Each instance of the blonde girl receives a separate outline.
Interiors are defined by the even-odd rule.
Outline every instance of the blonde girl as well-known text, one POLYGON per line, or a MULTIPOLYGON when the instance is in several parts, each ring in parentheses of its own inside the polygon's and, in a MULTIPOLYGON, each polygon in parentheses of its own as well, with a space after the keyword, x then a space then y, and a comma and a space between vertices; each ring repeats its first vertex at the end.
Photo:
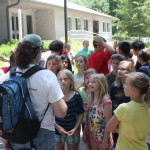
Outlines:
POLYGON ((87 58, 83 55, 77 55, 75 58, 75 62, 77 70, 77 72, 78 73, 74 74, 74 77, 77 90, 81 85, 83 81, 84 76, 87 64, 87 58))
POLYGON ((62 90, 64 94, 64 99, 68 107, 67 115, 63 118, 56 117, 55 121, 56 121, 55 125, 56 131, 56 150, 64 150, 65 142, 67 143, 68 149, 69 150, 77 150, 78 148, 78 144, 77 144, 79 139, 78 138, 77 132, 76 132, 82 121, 84 112, 83 103, 80 94, 75 91, 75 85, 72 72, 66 69, 64 69, 59 72, 57 76, 62 90))
POLYGON ((89 82, 90 94, 89 99, 88 110, 87 114, 85 130, 86 132, 86 138, 87 150, 112 150, 113 140, 112 142, 112 137, 110 133, 106 132, 105 127, 106 123, 108 122, 112 115, 112 104, 110 98, 108 94, 108 87, 107 83, 106 78, 103 74, 94 74, 90 76, 89 82))
POLYGON ((60 57, 61 56, 55 55, 57 54, 53 54, 51 55, 47 58, 47 59, 46 63, 45 68, 52 71, 56 76, 57 74, 62 68, 62 61, 60 57))
MULTIPOLYGON (((134 72, 135 71, 134 64, 132 61, 130 61, 124 60, 126 61, 121 61, 119 64, 118 68, 117 75, 115 82, 111 85, 110 91, 110 95, 112 102, 112 104, 113 112, 120 104, 129 102, 130 101, 130 97, 125 96, 123 86, 125 82, 126 77, 126 73, 127 74, 131 72, 134 72)), ((117 133, 113 133, 114 149, 116 144, 118 136, 118 134, 117 133)))
MULTIPOLYGON (((79 88, 78 92, 80 93, 83 103, 84 108, 86 111, 86 107, 88 103, 88 94, 90 93, 89 89, 90 90, 88 85, 89 81, 89 78, 91 75, 96 73, 95 69, 91 69, 93 68, 89 69, 85 71, 83 85, 79 88)), ((82 122, 82 126, 83 136, 84 138, 84 128, 86 119, 85 115, 86 117, 86 113, 84 113, 84 118, 82 122)))
POLYGON ((148 76, 147 76, 143 73, 137 72, 133 72, 135 73, 130 73, 126 75, 126 80, 124 86, 124 90, 125 96, 131 97, 131 101, 128 103, 121 104, 114 112, 113 116, 107 125, 106 130, 109 132, 114 132, 118 130, 119 131, 119 135, 116 147, 116 150, 148 150, 148 148, 146 140, 146 135, 150 126, 150 80, 148 76))

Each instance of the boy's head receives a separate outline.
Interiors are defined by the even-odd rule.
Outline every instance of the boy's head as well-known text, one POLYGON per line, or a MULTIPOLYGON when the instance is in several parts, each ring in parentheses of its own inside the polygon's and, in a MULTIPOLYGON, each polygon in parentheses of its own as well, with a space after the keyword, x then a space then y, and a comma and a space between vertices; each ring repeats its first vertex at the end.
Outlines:
POLYGON ((128 42, 121 42, 119 45, 119 53, 125 56, 129 56, 130 54, 130 43, 128 42))
POLYGON ((63 47, 63 42, 59 40, 56 40, 52 41, 49 45, 49 50, 50 50, 52 54, 61 55, 62 55, 63 47))
POLYGON ((89 41, 88 40, 84 40, 83 43, 83 49, 87 50, 89 46, 89 41))
POLYGON ((95 36, 97 37, 94 37, 93 44, 93 46, 95 49, 98 48, 98 44, 96 39, 98 38, 103 40, 101 41, 107 42, 105 38, 99 36, 95 36))
POLYGON ((124 60, 125 60, 125 57, 123 55, 119 54, 113 54, 111 57, 112 63, 113 73, 116 74, 118 69, 119 63, 124 60))
POLYGON ((142 61, 144 65, 144 63, 148 63, 150 60, 150 49, 143 49, 139 51, 138 54, 138 62, 142 64, 142 61))
POLYGON ((133 54, 137 56, 139 51, 140 51, 140 50, 145 48, 145 45, 143 41, 138 40, 134 41, 131 45, 131 49, 133 50, 133 54))
POLYGON ((70 52, 71 48, 71 45, 68 43, 64 43, 63 47, 65 51, 66 50, 68 52, 70 52))

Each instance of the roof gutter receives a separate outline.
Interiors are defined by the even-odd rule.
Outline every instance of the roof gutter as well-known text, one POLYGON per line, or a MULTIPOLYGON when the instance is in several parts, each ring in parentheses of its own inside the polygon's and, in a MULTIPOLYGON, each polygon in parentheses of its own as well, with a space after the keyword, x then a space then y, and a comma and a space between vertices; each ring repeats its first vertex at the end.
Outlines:
POLYGON ((20 0, 17 1, 17 2, 11 5, 8 5, 6 8, 7 22, 7 26, 8 36, 8 40, 12 40, 10 38, 10 32, 9 23, 10 25, 9 16, 9 8, 13 7, 19 4, 20 2, 20 0))

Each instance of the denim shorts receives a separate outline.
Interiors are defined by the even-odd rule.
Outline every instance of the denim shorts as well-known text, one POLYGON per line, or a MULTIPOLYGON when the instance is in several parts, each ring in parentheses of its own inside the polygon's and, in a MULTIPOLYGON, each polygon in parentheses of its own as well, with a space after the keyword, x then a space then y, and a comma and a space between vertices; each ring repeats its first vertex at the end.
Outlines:
POLYGON ((33 140, 33 145, 37 148, 31 148, 30 142, 29 142, 25 144, 18 144, 12 143, 10 142, 11 147, 16 150, 54 150, 56 149, 55 144, 55 131, 51 131, 46 129, 40 128, 40 129, 36 138, 34 139, 33 140))
POLYGON ((78 138, 77 133, 75 133, 71 136, 65 135, 57 135, 56 133, 55 137, 56 143, 60 143, 64 144, 66 142, 68 144, 73 144, 78 142, 78 138))

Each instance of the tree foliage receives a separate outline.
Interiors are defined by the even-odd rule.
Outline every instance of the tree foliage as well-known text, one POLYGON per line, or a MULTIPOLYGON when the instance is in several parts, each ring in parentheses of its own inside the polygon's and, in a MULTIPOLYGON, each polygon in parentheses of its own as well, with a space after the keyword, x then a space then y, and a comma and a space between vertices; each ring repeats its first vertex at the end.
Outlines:
POLYGON ((92 9, 96 11, 102 12, 108 14, 109 12, 109 0, 70 0, 68 1, 73 2, 80 5, 86 6, 88 8, 92 9))
POLYGON ((118 0, 117 9, 115 9, 116 16, 114 16, 118 18, 119 19, 115 22, 118 29, 118 32, 122 32, 127 34, 129 36, 139 37, 142 36, 148 36, 150 23, 150 16, 149 7, 150 3, 149 0, 118 0))

